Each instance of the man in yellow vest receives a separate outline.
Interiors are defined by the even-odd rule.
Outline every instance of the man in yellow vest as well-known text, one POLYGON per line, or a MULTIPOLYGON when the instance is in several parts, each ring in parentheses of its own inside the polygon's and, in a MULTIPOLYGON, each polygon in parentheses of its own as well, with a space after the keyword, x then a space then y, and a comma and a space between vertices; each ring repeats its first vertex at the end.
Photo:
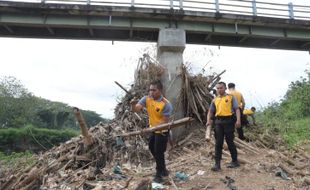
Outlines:
POLYGON ((255 118, 254 114, 256 110, 256 109, 255 107, 251 107, 251 109, 244 109, 243 112, 244 117, 244 121, 241 122, 244 123, 245 126, 248 126, 249 124, 249 122, 247 118, 248 116, 252 118, 253 125, 256 126, 255 118))
MULTIPOLYGON (((235 89, 235 84, 233 83, 229 83, 228 86, 228 94, 234 95, 233 96, 236 98, 240 111, 241 122, 244 119, 243 112, 245 106, 245 102, 243 96, 240 92, 235 89)), ((239 139, 243 140, 247 139, 244 136, 243 127, 242 122, 240 128, 237 128, 237 131, 239 139)))
POLYGON ((236 147, 234 143, 234 135, 235 127, 237 128, 241 126, 240 115, 240 110, 237 101, 235 97, 231 95, 226 93, 226 84, 223 82, 219 82, 216 86, 217 92, 217 96, 213 100, 208 111, 208 120, 206 125, 212 125, 215 121, 215 165, 210 169, 213 171, 219 171, 221 168, 220 164, 222 156, 222 150, 223 146, 224 138, 225 137, 231 156, 232 160, 229 165, 227 165, 228 168, 232 168, 239 167, 239 163, 237 157, 237 152, 236 147))
MULTIPOLYGON (((144 97, 138 101, 134 98, 131 102, 131 107, 132 111, 137 112, 145 108, 146 108, 148 114, 149 120, 149 127, 153 127, 168 122, 170 117, 172 113, 172 106, 170 102, 162 95, 163 86, 160 81, 155 81, 150 84, 149 91, 149 95, 144 97)), ((149 143, 149 149, 155 159, 156 163, 156 173, 153 181, 159 183, 163 182, 162 177, 168 176, 168 172, 166 168, 164 154, 166 150, 169 134, 168 130, 163 130, 161 131, 156 131, 150 136, 149 143)))

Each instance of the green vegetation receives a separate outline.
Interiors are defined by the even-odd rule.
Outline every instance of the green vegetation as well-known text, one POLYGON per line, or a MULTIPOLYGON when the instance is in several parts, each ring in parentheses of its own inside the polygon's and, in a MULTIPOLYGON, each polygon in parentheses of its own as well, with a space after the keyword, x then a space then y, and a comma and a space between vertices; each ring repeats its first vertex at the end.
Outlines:
POLYGON ((53 129, 39 128, 29 125, 22 128, 16 128, 0 129, 0 151, 11 152, 20 151, 31 150, 36 152, 42 150, 46 150, 54 146, 59 144, 60 142, 64 142, 75 136, 76 136, 80 133, 78 130, 70 129, 69 128, 60 130, 53 129))
POLYGON ((14 152, 8 155, 2 152, 0 152, 0 176, 9 173, 15 173, 22 168, 25 168, 33 166, 37 161, 37 156, 28 151, 25 152, 20 153, 16 153, 14 152))
POLYGON ((291 147, 306 142, 310 140, 310 76, 310 72, 307 70, 307 77, 299 80, 290 84, 289 88, 284 97, 280 102, 276 103, 271 103, 262 113, 258 114, 258 120, 262 121, 266 127, 266 130, 271 130, 281 135, 284 141, 291 147))
MULTIPOLYGON (((31 93, 14 77, 4 77, 0 79, 0 150, 7 152, 13 152, 27 150, 37 151, 52 147, 52 146, 65 141, 78 134, 77 130, 79 129, 74 116, 72 107, 60 102, 55 102, 35 96, 31 93)), ((81 111, 88 126, 93 126, 100 122, 107 122, 108 120, 101 117, 97 112, 81 110, 81 111)))

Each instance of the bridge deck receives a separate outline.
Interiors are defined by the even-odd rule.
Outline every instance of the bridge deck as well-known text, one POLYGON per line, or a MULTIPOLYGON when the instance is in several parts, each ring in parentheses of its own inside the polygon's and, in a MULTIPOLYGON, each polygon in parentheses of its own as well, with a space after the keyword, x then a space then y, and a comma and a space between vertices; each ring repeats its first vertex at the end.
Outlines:
POLYGON ((106 40, 147 41, 157 41, 159 28, 183 28, 186 32, 186 43, 220 45, 246 47, 271 48, 278 49, 310 50, 310 20, 300 20, 285 18, 272 18, 268 17, 214 12, 185 10, 181 9, 172 9, 114 6, 90 5, 64 4, 53 3, 49 4, 3 1, 0 4, 0 36, 15 37, 54 38, 83 39, 106 40))

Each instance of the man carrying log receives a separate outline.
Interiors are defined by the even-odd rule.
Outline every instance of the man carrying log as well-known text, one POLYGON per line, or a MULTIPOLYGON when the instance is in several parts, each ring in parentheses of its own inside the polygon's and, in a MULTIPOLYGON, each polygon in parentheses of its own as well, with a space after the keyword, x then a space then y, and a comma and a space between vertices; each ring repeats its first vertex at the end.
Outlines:
MULTIPOLYGON (((229 83, 228 86, 228 94, 229 94, 233 95, 236 99, 239 107, 240 113, 241 121, 244 119, 243 112, 245 105, 245 103, 242 93, 241 93, 235 89, 235 84, 233 83, 229 83)), ((239 139, 243 140, 247 139, 244 137, 243 126, 241 122, 241 125, 238 129, 237 127, 237 131, 239 139)))
MULTIPOLYGON (((149 95, 144 97, 138 101, 135 97, 131 102, 131 110, 136 113, 144 108, 146 108, 148 114, 149 120, 149 127, 154 127, 164 123, 168 123, 170 117, 172 113, 172 109, 173 109, 171 104, 162 94, 163 87, 162 83, 158 80, 151 83, 149 89, 149 95)), ((157 131, 151 134, 149 141, 149 149, 156 161, 156 173, 153 181, 159 183, 163 182, 162 177, 168 176, 168 172, 166 168, 164 154, 166 150, 167 146, 168 138, 169 134, 168 130, 163 130, 157 131)))
POLYGON ((217 92, 217 96, 213 100, 208 111, 207 126, 211 126, 215 121, 215 165, 210 169, 213 171, 219 171, 221 168, 220 164, 222 156, 222 152, 224 137, 225 137, 232 159, 231 163, 226 167, 231 168, 239 167, 239 163, 237 159, 237 152, 236 147, 234 143, 234 131, 236 126, 236 128, 240 127, 240 112, 239 107, 237 101, 235 97, 225 92, 226 88, 226 84, 223 82, 219 82, 216 86, 217 92), (211 119, 214 118, 214 121, 211 119))

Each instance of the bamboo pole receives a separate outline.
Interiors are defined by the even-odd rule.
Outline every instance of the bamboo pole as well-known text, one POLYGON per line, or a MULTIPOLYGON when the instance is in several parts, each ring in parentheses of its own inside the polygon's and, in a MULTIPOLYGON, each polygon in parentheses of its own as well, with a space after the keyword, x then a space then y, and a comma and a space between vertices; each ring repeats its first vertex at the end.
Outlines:
POLYGON ((79 109, 80 108, 75 107, 73 108, 75 116, 79 124, 82 134, 84 138, 84 143, 87 145, 91 145, 92 143, 92 139, 88 132, 88 129, 85 121, 79 109))
POLYGON ((126 137, 130 136, 139 135, 146 133, 151 133, 155 131, 165 130, 171 128, 171 129, 174 128, 182 126, 184 126, 189 123, 193 121, 194 121, 194 119, 190 117, 185 117, 187 118, 184 118, 167 123, 162 124, 149 128, 148 128, 138 131, 131 132, 117 135, 114 137, 126 137))

